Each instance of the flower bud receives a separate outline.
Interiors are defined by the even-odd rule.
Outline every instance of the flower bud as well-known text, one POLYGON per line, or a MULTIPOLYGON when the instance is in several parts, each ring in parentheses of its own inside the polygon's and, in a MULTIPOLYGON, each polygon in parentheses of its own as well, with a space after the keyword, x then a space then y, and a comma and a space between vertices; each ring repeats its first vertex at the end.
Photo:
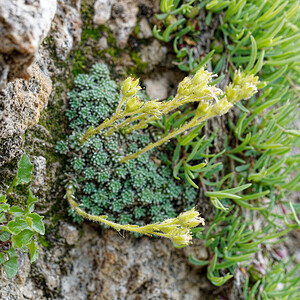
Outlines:
POLYGON ((124 112, 125 114, 128 113, 133 112, 139 109, 143 104, 144 103, 140 101, 138 96, 134 96, 136 97, 132 97, 127 100, 126 105, 124 112))
POLYGON ((226 88, 226 92, 227 98, 229 102, 234 103, 242 99, 247 99, 249 98, 257 92, 257 87, 256 87, 259 83, 258 77, 253 75, 247 75, 243 73, 241 73, 239 69, 236 73, 235 71, 233 82, 226 88))
POLYGON ((139 82, 139 79, 134 80, 133 78, 129 77, 124 81, 124 82, 122 86, 121 91, 124 97, 130 97, 135 95, 141 88, 142 87, 138 86, 139 82))
POLYGON ((189 77, 185 77, 179 84, 178 89, 178 91, 177 91, 180 96, 187 96, 193 93, 193 87, 191 83, 191 81, 189 77))
POLYGON ((188 245, 192 239, 192 237, 190 233, 190 229, 184 228, 178 228, 174 230, 170 233, 170 239, 177 245, 188 245))
POLYGON ((173 224, 169 224, 168 226, 168 224, 164 225, 165 224, 160 224, 159 226, 159 230, 162 232, 167 234, 170 233, 176 229, 177 229, 177 225, 173 224))
POLYGON ((200 70, 198 70, 192 80, 192 84, 195 86, 196 85, 202 84, 203 85, 207 85, 211 79, 212 78, 212 74, 211 73, 207 71, 202 67, 200 70))
POLYGON ((187 228, 192 228, 197 226, 201 223, 204 227, 205 223, 205 221, 203 218, 199 217, 199 212, 194 210, 196 209, 194 208, 189 211, 182 213, 178 216, 178 221, 181 226, 187 228))
POLYGON ((200 101, 197 108, 196 114, 198 117, 206 115, 208 113, 210 106, 210 104, 209 103, 204 101, 200 101))
POLYGON ((159 102, 155 102, 158 100, 154 100, 152 101, 146 102, 143 107, 143 112, 147 113, 151 113, 152 114, 158 112, 161 103, 159 102))
POLYGON ((228 111, 233 105, 232 103, 228 102, 226 97, 223 98, 213 106, 213 112, 217 115, 222 115, 228 112, 228 111))

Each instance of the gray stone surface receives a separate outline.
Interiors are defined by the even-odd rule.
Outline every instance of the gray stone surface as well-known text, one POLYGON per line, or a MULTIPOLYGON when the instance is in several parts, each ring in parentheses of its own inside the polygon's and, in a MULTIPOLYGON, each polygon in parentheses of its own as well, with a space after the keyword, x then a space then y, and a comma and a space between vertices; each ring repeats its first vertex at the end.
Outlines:
POLYGON ((99 25, 105 24, 110 18, 111 16, 112 5, 117 1, 113 0, 96 0, 94 4, 94 15, 93 20, 94 24, 99 25))
POLYGON ((66 258, 67 274, 61 277, 61 289, 64 299, 126 299, 130 300, 139 299, 163 299, 178 300, 176 299, 196 300, 201 299, 201 291, 199 290, 198 283, 201 277, 187 263, 187 259, 185 249, 175 249, 169 240, 150 238, 145 237, 138 239, 127 234, 125 239, 114 231, 108 230, 103 231, 101 238, 96 230, 88 226, 84 226, 84 233, 77 246, 71 250, 66 258))
POLYGON ((20 150, 19 146, 22 144, 21 140, 25 130, 38 123, 40 117, 40 113, 47 104, 52 87, 51 81, 48 75, 36 64, 28 70, 31 79, 29 80, 18 79, 8 84, 7 87, 0 92, 0 137, 2 141, 2 144, 0 148, 0 166, 14 157, 20 150))
POLYGON ((158 66, 166 65, 167 57, 167 51, 168 53, 167 47, 161 45, 159 41, 155 39, 150 45, 145 46, 145 45, 141 47, 140 56, 143 61, 148 63, 147 71, 148 70, 149 71, 153 70, 155 66, 160 65, 158 66))
POLYGON ((80 14, 81 0, 68 0, 64 1, 60 0, 58 2, 57 12, 52 25, 52 32, 53 38, 55 45, 55 50, 59 58, 65 60, 72 49, 73 49, 74 45, 79 44, 81 38, 82 26, 82 22, 80 14))
POLYGON ((59 228, 54 228, 47 238, 55 238, 55 245, 49 248, 40 247, 39 256, 34 265, 30 265, 27 255, 20 253, 19 265, 20 269, 16 277, 12 280, 8 280, 0 274, 0 299, 26 299, 39 300, 46 299, 69 300, 102 299, 106 300, 117 299, 135 300, 140 299, 185 300, 193 300, 204 299, 206 292, 200 290, 199 285, 210 287, 205 276, 199 274, 199 268, 188 264, 188 255, 193 252, 198 259, 208 259, 208 254, 201 242, 197 240, 195 245, 185 249, 176 249, 169 240, 145 237, 137 238, 126 233, 124 237, 112 230, 104 230, 99 227, 85 224, 82 229, 82 237, 77 241, 79 231, 75 226, 62 222, 59 227, 60 239, 54 232, 59 228), (68 241, 70 235, 77 237, 68 241))
POLYGON ((116 44, 118 48, 123 48, 126 46, 128 39, 130 35, 133 31, 137 21, 137 17, 138 9, 137 2, 134 0, 125 0, 123 1, 117 1, 112 7, 112 17, 109 23, 109 26, 116 40, 116 44))
POLYGON ((137 33, 138 38, 143 39, 148 39, 152 37, 153 37, 152 29, 151 28, 149 24, 149 23, 146 18, 142 18, 139 23, 139 30, 138 35, 137 33))
POLYGON ((51 22, 54 16, 56 9, 56 0, 34 0, 30 1, 26 0, 0 0, 0 38, 1 42, 0 47, 0 89, 4 88, 7 82, 17 78, 29 79, 30 76, 28 67, 33 63, 41 42, 46 36, 50 28, 51 22))

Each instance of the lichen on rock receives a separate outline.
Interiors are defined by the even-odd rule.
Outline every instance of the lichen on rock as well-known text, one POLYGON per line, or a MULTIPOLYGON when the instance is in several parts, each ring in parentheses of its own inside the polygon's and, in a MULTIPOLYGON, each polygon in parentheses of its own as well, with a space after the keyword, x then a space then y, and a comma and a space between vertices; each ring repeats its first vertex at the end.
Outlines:
POLYGON ((1 42, 0 49, 0 69, 1 73, 0 78, 0 90, 4 88, 6 83, 16 78, 30 79, 30 74, 28 68, 34 61, 41 42, 46 36, 50 28, 50 26, 56 10, 56 0, 39 1, 13 0, 2 0, 0 7, 0 38, 1 42))

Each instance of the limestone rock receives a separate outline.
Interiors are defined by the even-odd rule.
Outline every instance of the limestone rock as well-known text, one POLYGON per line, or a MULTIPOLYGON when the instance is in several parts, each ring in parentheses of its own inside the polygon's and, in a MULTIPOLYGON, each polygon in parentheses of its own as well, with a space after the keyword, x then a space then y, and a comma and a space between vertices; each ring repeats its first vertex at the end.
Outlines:
POLYGON ((79 43, 81 39, 82 26, 82 22, 80 14, 80 7, 81 5, 80 0, 73 1, 71 0, 64 1, 60 0, 58 2, 57 13, 54 19, 52 26, 52 33, 55 45, 55 50, 59 58, 65 60, 67 56, 70 52, 75 44, 79 43))
POLYGON ((94 4, 94 15, 93 20, 94 24, 99 25, 105 24, 110 18, 111 16, 112 5, 113 5, 115 1, 113 0, 96 0, 94 4))
POLYGON ((0 38, 1 42, 0 47, 0 89, 4 88, 7 82, 17 78, 29 79, 29 74, 28 67, 33 63, 41 42, 46 36, 50 28, 51 22, 54 16, 56 9, 56 0, 34 0, 30 1, 24 0, 0 0, 0 38))
POLYGON ((1 146, 0 153, 0 166, 15 156, 11 153, 15 146, 20 144, 20 136, 24 134, 25 130, 38 123, 42 109, 47 105, 49 96, 52 88, 51 81, 48 75, 47 76, 36 63, 29 72, 31 79, 29 80, 18 79, 8 84, 6 88, 0 92, 0 136, 2 143, 7 144, 6 147, 1 146), (16 138, 16 143, 11 139, 14 137, 16 138), (9 155, 5 155, 5 153, 9 153, 9 155))
POLYGON ((139 26, 138 38, 143 39, 148 39, 152 37, 153 35, 152 30, 149 24, 149 23, 146 18, 142 18, 140 21, 139 26))
POLYGON ((35 156, 34 158, 33 156, 34 172, 34 178, 31 184, 31 188, 34 193, 38 193, 36 192, 40 189, 44 189, 46 185, 46 158, 42 156, 35 156))
POLYGON ((69 246, 70 245, 74 245, 77 241, 79 237, 79 232, 76 227, 70 224, 66 223, 63 222, 60 227, 59 234, 60 232, 61 237, 63 237, 69 246))
POLYGON ((139 299, 162 299, 175 300, 179 299, 194 300, 202 299, 200 290, 197 283, 201 277, 188 265, 188 261, 182 249, 175 249, 170 241, 167 240, 145 237, 138 239, 132 236, 126 234, 126 238, 121 237, 117 232, 109 230, 103 231, 103 235, 100 239, 98 234, 95 230, 88 226, 84 226, 84 233, 76 248, 73 248, 66 259, 67 273, 61 280, 61 292, 66 300, 70 299, 126 299, 130 300, 139 299))
POLYGON ((144 84, 146 85, 146 89, 147 93, 151 99, 157 99, 162 100, 168 98, 168 91, 167 87, 168 85, 168 81, 166 77, 163 77, 159 78, 151 78, 144 80, 144 84))
POLYGON ((142 46, 140 54, 140 56, 143 61, 148 63, 148 67, 147 70, 153 70, 155 66, 160 65, 166 65, 167 53, 168 52, 167 47, 163 46, 155 39, 150 45, 146 46, 142 46))
POLYGON ((115 3, 112 7, 112 19, 110 22, 109 26, 113 34, 116 39, 116 44, 118 48, 123 48, 126 46, 128 39, 130 35, 133 31, 137 21, 137 17, 138 9, 137 2, 134 0, 125 0, 115 3))

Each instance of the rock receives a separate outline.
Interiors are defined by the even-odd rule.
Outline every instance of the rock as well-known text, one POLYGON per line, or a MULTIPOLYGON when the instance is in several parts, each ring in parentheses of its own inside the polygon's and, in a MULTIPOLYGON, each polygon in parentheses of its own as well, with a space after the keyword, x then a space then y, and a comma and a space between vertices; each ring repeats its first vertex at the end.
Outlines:
POLYGON ((1 42, 0 49, 0 90, 4 88, 6 84, 16 78, 29 79, 30 76, 28 67, 33 63, 41 42, 46 36, 50 28, 51 22, 54 16, 56 9, 56 0, 43 0, 39 1, 17 0, 2 0, 0 7, 0 38, 1 42))
POLYGON ((97 45, 100 51, 101 50, 105 50, 108 46, 107 38, 104 36, 103 36, 99 39, 98 44, 99 45, 97 45))
POLYGON ((111 16, 112 5, 116 2, 113 0, 96 0, 94 4, 94 15, 93 20, 94 24, 99 25, 105 24, 110 18, 111 16))
POLYGON ((51 291, 57 291, 60 285, 60 279, 62 270, 60 268, 59 263, 61 260, 64 253, 62 248, 58 247, 49 249, 44 248, 39 245, 39 254, 38 258, 35 263, 35 267, 34 272, 37 272, 38 276, 44 280, 47 288, 51 291))
POLYGON ((48 75, 36 64, 30 68, 29 73, 32 79, 28 80, 18 79, 8 84, 6 88, 0 92, 0 136, 3 143, 0 148, 0 166, 14 157, 14 156, 20 149, 16 146, 21 144, 20 137, 24 134, 25 130, 38 123, 40 117, 40 113, 47 104, 52 87, 51 81, 48 75))
POLYGON ((148 67, 147 69, 148 71, 153 70, 155 66, 160 65, 160 66, 166 64, 167 56, 167 51, 168 53, 167 47, 163 46, 155 39, 150 45, 141 47, 140 56, 142 60, 143 61, 148 63, 148 67))
POLYGON ((81 39, 82 26, 82 22, 80 14, 80 1, 76 1, 68 0, 67 1, 59 0, 58 3, 57 13, 53 22, 52 28, 53 28, 52 32, 53 38, 55 45, 55 49, 57 56, 63 60, 65 60, 75 44, 79 44, 81 39))
POLYGON ((34 158, 33 156, 34 169, 35 175, 34 173, 34 178, 31 184, 31 188, 34 193, 35 193, 40 189, 44 189, 44 188, 46 184, 46 158, 42 156, 35 156, 34 158))
POLYGON ((65 239, 68 245, 74 245, 77 241, 79 237, 79 232, 76 227, 70 224, 66 223, 62 223, 59 230, 59 234, 65 239))
POLYGON ((157 99, 162 100, 168 98, 168 79, 165 77, 161 76, 160 78, 155 78, 151 79, 151 78, 144 80, 144 84, 146 85, 146 91, 150 98, 153 99, 157 99))
POLYGON ((172 244, 168 240, 145 237, 138 239, 132 236, 126 234, 125 239, 116 232, 111 230, 104 230, 101 239, 97 232, 90 227, 85 225, 83 229, 83 235, 76 248, 73 248, 65 258, 65 265, 68 266, 67 274, 62 277, 61 282, 61 292, 65 299, 125 299, 129 300, 142 299, 164 299, 175 300, 179 299, 194 300, 202 299, 202 294, 197 284, 201 276, 191 269, 185 256, 183 249, 175 249, 172 244))
MULTIPOLYGON (((21 155, 23 151, 22 148, 24 143, 23 136, 14 135, 5 139, 1 140, 0 147, 0 166, 1 166, 7 162, 11 161, 14 157, 19 156, 21 155)), ((0 114, 1 116, 1 112, 0 110, 0 114)), ((1 98, 1 93, 0 96, 1 98)), ((0 104, 1 106, 1 101, 0 104)))
POLYGON ((139 26, 138 38, 143 39, 148 39, 152 37, 153 35, 152 30, 146 18, 142 18, 140 21, 139 26))
POLYGON ((137 21, 137 17, 138 9, 137 4, 135 0, 123 0, 125 1, 115 3, 112 7, 112 19, 109 24, 109 26, 116 40, 116 44, 118 48, 123 48, 126 46, 128 39, 130 35, 133 31, 137 21))

